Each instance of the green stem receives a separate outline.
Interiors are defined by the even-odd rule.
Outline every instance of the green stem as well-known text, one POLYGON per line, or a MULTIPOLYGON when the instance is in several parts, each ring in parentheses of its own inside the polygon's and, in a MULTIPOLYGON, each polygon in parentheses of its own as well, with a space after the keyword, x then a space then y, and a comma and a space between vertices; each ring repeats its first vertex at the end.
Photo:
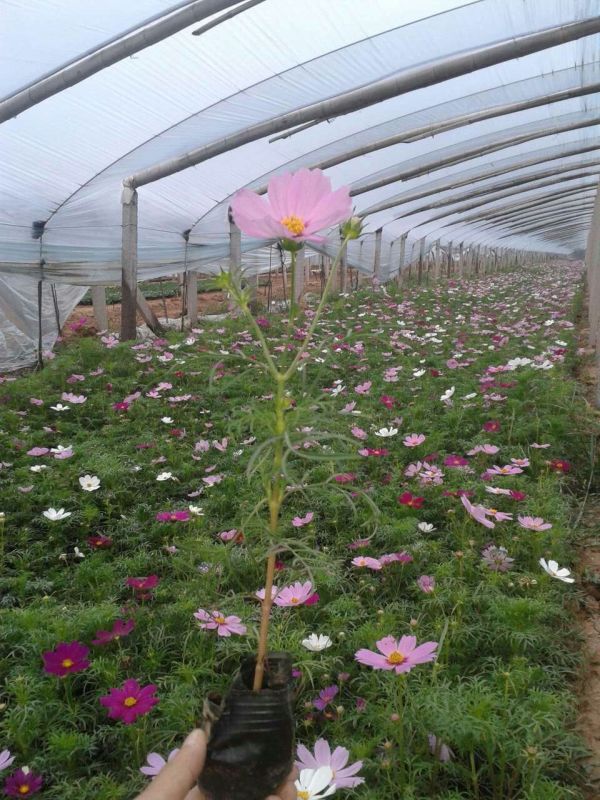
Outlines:
POLYGON ((289 316, 288 323, 290 332, 297 312, 296 293, 296 252, 294 249, 291 253, 291 282, 289 306, 289 316))
POLYGON ((400 768, 400 790, 402 791, 406 782, 406 758, 404 732, 405 724, 404 714, 405 708, 405 690, 406 680, 404 675, 400 675, 396 677, 397 684, 396 693, 397 712, 399 716, 397 726, 398 761, 400 768))
POLYGON ((299 348, 297 353, 284 375, 286 381, 291 377, 308 344, 311 340, 325 305, 341 255, 349 240, 349 237, 345 237, 331 267, 327 281, 325 285, 321 299, 314 316, 311 324, 304 339, 299 348))

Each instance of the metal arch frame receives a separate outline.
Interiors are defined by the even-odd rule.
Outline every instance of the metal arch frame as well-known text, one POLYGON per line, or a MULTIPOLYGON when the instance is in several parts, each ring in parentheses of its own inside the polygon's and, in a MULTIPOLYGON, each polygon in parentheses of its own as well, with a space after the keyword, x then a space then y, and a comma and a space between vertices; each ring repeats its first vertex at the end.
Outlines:
POLYGON ((515 215, 521 215, 529 209, 533 209, 537 210, 541 206, 554 203, 559 202, 566 197, 583 193, 596 189, 591 184, 563 190, 562 192, 558 192, 549 197, 545 195, 541 195, 534 199, 528 198, 522 203, 513 203, 490 210, 489 209, 479 214, 469 215, 462 217, 463 221, 485 220, 486 221, 509 218, 515 215))
MULTIPOLYGON (((598 145, 599 156, 594 158, 546 168, 538 171, 503 179, 486 184, 478 189, 473 187, 474 183, 466 183, 467 191, 459 193, 410 209, 393 218, 395 220, 410 214, 421 212, 444 206, 452 202, 459 202, 464 199, 476 197, 483 197, 494 192, 501 191, 512 187, 543 180, 548 177, 558 175, 564 175, 576 170, 580 170, 600 165, 600 138, 598 145)), ((363 210, 362 214, 364 218, 384 210, 395 208, 416 201, 403 199, 386 201, 378 205, 386 208, 379 207, 376 212, 372 211, 372 207, 363 210)), ((427 196, 452 191, 453 186, 447 189, 436 192, 429 190, 427 196)), ((517 171, 522 168, 518 167, 513 172, 517 171)))
POLYGON ((97 46, 9 96, 0 102, 0 124, 53 95, 76 84, 107 67, 156 43, 203 19, 228 8, 239 4, 241 0, 195 0, 180 8, 181 3, 150 19, 150 23, 155 22, 148 27, 148 21, 139 24, 97 46))
POLYGON ((168 176, 235 148, 304 123, 347 114, 416 89, 436 84, 470 72, 600 32, 600 15, 562 26, 558 26, 504 40, 468 51, 445 56, 439 59, 405 70, 398 75, 389 77, 275 117, 251 126, 233 135, 225 137, 135 173, 124 180, 126 188, 134 189, 168 176))
POLYGON ((597 144, 581 146, 566 150, 564 145, 558 145, 538 151, 530 151, 526 153, 509 157, 482 167, 471 167, 452 174, 446 177, 433 180, 400 194, 395 195, 387 200, 369 207, 364 213, 373 214, 385 210, 403 202, 412 202, 433 194, 472 185, 481 181, 518 171, 539 164, 544 164, 551 161, 558 161, 578 155, 593 152, 600 151, 600 137, 597 144), (533 152, 537 152, 534 157, 530 157, 533 152), (442 184, 445 179, 448 185, 442 184))
MULTIPOLYGON (((433 172, 445 167, 464 162, 491 153, 533 140, 600 124, 600 110, 592 112, 580 111, 554 118, 554 124, 548 124, 548 120, 543 120, 539 123, 513 126, 498 133, 493 137, 489 134, 461 142, 461 146, 471 144, 471 149, 461 149, 455 144, 430 153, 431 158, 429 162, 422 162, 417 166, 400 168, 395 172, 391 172, 389 167, 383 176, 380 172, 367 177, 368 183, 363 182, 352 188, 350 194, 354 196, 372 191, 395 182, 406 180, 427 172, 433 172), (444 157, 443 150, 452 152, 444 157), (501 133, 505 133, 504 139, 500 139, 501 133), (570 121, 558 122, 566 118, 570 121), (522 133, 514 133, 521 129, 522 133)), ((421 160, 420 156, 414 158, 421 160)))
MULTIPOLYGON (((567 174, 560 177, 555 176, 539 179, 537 176, 528 180, 513 180, 508 184, 508 188, 501 189, 494 186, 478 192, 472 192, 468 195, 464 194, 459 197, 452 197, 413 209, 407 209, 393 219, 392 221, 405 218, 413 215, 459 203, 467 196, 482 198, 481 199, 460 205, 454 209, 446 210, 445 213, 429 217, 427 221, 435 221, 451 214, 460 213, 485 204, 491 203, 512 195, 547 187, 597 174, 600 170, 588 170, 581 173, 581 167, 570 166, 567 172, 579 171, 572 175, 567 174)), ((600 158, 593 164, 600 167, 600 158)), ((545 176, 551 175, 551 171, 545 171, 545 176)), ((557 169, 555 173, 562 174, 557 169)))

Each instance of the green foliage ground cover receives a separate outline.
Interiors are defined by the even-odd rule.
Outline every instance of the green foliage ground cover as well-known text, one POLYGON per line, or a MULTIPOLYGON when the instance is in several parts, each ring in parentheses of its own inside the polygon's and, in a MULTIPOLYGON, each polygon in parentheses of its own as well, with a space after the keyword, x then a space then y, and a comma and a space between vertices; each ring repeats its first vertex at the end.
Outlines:
MULTIPOLYGON (((493 276, 465 284, 358 294, 333 301, 288 398, 294 433, 285 459, 288 484, 278 586, 310 580, 320 599, 313 605, 273 610, 271 646, 292 652, 298 669, 297 737, 308 746, 320 737, 349 749, 366 782, 350 793, 361 800, 492 798, 496 800, 563 800, 581 797, 572 685, 581 660, 573 613, 577 587, 548 576, 538 564, 540 556, 573 567, 577 493, 590 472, 589 423, 572 374, 576 347, 572 317, 578 274, 566 267, 493 276), (356 664, 354 653, 389 634, 439 642, 438 661, 418 666, 404 678, 356 664), (486 528, 466 512, 461 493, 487 509, 487 520, 500 510, 514 517, 486 528), (353 566, 352 558, 402 552, 411 556, 374 570, 353 566), (505 548, 512 561, 507 572, 492 570, 481 555, 489 544, 505 548), (519 474, 480 477, 494 465, 511 465, 513 459, 529 461, 519 474), (312 632, 330 636, 333 646, 314 654, 301 643, 312 632), (538 532, 519 525, 518 516, 541 517, 553 527, 538 532), (339 691, 322 712, 313 706, 320 690, 335 685, 339 691), (423 574, 435 578, 435 591, 425 594, 416 582, 423 574), (425 442, 410 448, 402 442, 410 433, 425 434, 425 442), (466 453, 487 443, 499 448, 497 454, 466 453), (485 487, 516 490, 525 497, 489 493, 485 487), (312 522, 296 528, 291 519, 313 513, 312 522), (407 493, 425 500, 407 505, 397 500, 407 493), (441 743, 452 750, 451 760, 439 761, 441 743), (430 735, 437 737, 438 751, 430 752, 430 735), (450 455, 469 462, 454 467, 450 455)), ((45 778, 40 796, 54 800, 113 800, 132 797, 147 780, 138 772, 150 750, 166 755, 198 720, 206 691, 226 688, 240 658, 254 648, 260 610, 253 593, 263 585, 265 532, 261 495, 261 442, 270 436, 268 383, 255 362, 256 344, 241 319, 138 347, 86 339, 68 346, 40 372, 1 384, 0 487, 5 518, 0 606, 1 676, 0 745, 45 778), (98 699, 129 678, 156 685, 160 703, 130 726, 109 719, 98 699), (43 672, 42 653, 74 639, 90 647, 90 667, 64 679, 43 672), (224 638, 200 629, 192 614, 200 607, 239 616, 248 634, 224 638), (131 634, 104 645, 90 645, 97 632, 126 617, 136 623, 131 634), (145 599, 126 585, 126 578, 154 575, 160 580, 145 599), (68 458, 29 454, 33 448, 56 448, 71 447, 68 458), (158 512, 187 511, 185 521, 158 521, 158 512), (84 492, 79 477, 98 476, 99 489, 84 492), (55 522, 42 516, 49 506, 71 514, 55 522), (96 548, 87 541, 98 535, 110 538, 109 546, 96 548)), ((277 358, 289 361, 300 339, 277 318, 260 320, 269 340, 282 342, 277 358)))

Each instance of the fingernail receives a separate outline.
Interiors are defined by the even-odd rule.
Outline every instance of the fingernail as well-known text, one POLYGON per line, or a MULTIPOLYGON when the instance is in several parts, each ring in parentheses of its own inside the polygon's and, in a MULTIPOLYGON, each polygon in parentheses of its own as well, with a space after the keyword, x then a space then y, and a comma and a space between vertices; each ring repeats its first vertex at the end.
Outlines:
POLYGON ((204 732, 200 729, 193 729, 190 733, 186 738, 183 743, 182 747, 191 746, 197 746, 205 743, 205 736, 204 732))

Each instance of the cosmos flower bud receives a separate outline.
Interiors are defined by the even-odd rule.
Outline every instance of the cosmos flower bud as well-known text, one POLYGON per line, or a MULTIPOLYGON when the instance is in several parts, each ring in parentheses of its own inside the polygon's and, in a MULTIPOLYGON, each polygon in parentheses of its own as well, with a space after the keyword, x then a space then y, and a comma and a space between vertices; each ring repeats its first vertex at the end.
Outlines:
POLYGON ((361 237, 363 226, 363 221, 361 217, 357 216, 353 216, 341 225, 340 228, 341 234, 343 238, 354 239, 361 237))

